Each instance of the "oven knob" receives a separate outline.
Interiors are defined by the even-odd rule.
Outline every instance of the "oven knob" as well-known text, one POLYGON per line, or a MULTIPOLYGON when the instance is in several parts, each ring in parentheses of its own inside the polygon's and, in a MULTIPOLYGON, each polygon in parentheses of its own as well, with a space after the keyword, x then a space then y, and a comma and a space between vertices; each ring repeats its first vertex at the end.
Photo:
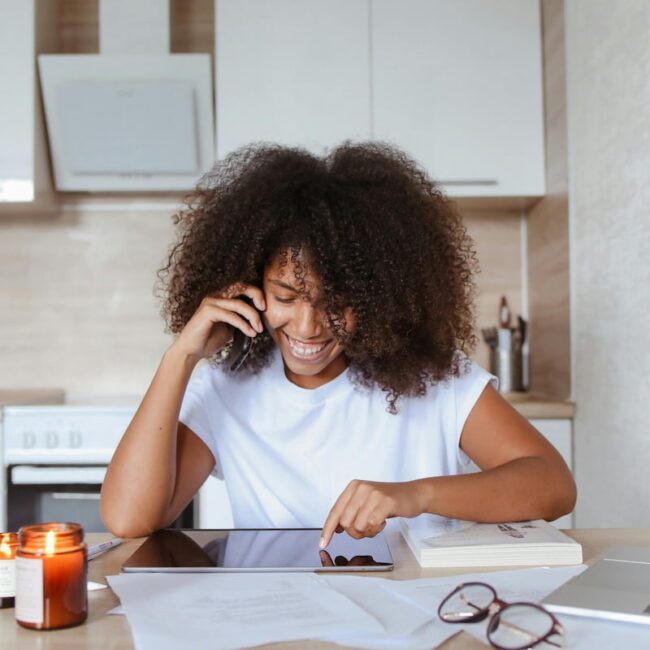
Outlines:
POLYGON ((36 443, 36 438, 34 433, 30 431, 26 431, 22 433, 23 447, 25 449, 29 449, 34 447, 36 443))
POLYGON ((82 435, 79 431, 73 430, 69 432, 69 448, 77 448, 81 447, 83 442, 82 435))
POLYGON ((45 437, 46 447, 50 449, 54 448, 58 446, 58 434, 54 431, 46 431, 45 437))

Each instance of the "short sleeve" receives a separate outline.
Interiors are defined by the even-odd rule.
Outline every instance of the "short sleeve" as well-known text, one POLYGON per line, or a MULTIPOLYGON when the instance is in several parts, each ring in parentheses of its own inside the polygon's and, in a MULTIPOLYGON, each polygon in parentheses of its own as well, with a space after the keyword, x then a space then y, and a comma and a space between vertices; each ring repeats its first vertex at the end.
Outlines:
POLYGON ((210 402, 215 403, 209 397, 212 386, 209 373, 214 371, 209 365, 205 365, 193 375, 186 389, 178 419, 200 438, 210 450, 215 460, 215 466, 211 474, 219 478, 223 478, 221 471, 215 436, 210 414, 211 410, 209 406, 210 402))
POLYGON ((460 360, 461 375, 453 379, 454 385, 456 412, 456 440, 460 465, 465 466, 471 461, 460 447, 460 438, 468 416, 488 383, 490 383, 498 390, 498 379, 478 365, 469 360, 460 360))

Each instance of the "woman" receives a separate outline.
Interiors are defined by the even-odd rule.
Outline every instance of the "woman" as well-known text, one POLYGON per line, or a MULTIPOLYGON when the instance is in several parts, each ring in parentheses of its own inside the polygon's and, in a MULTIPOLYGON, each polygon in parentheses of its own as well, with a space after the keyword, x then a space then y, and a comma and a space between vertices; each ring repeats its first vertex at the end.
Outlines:
POLYGON ((551 520, 573 510, 576 485, 558 452, 496 392, 490 375, 467 359, 475 342, 472 319, 474 252, 458 215, 425 174, 401 152, 382 144, 343 144, 321 159, 302 150, 254 145, 230 155, 204 178, 177 219, 180 235, 160 276, 166 293, 164 312, 176 339, 166 352, 146 394, 112 459, 102 491, 101 511, 107 527, 119 536, 142 536, 169 524, 179 515, 211 472, 226 480, 237 528, 323 527, 321 547, 343 529, 356 538, 378 534, 391 516, 411 517, 427 512, 461 519, 488 522, 543 518, 551 520), (226 355, 236 329, 252 339, 251 351, 239 370, 215 360, 226 355), (461 474, 469 458, 482 470, 478 473, 461 474), (202 358, 215 362, 193 373, 202 358))

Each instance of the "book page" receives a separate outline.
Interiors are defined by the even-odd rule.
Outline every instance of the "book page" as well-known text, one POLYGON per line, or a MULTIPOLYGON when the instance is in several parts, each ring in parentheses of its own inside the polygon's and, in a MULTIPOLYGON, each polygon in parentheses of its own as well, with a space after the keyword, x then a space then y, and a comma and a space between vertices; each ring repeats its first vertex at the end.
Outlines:
POLYGON ((568 537, 543 520, 539 520, 491 524, 470 522, 446 519, 432 515, 426 515, 410 520, 402 520, 402 524, 407 533, 415 537, 423 548, 432 548, 489 545, 510 545, 517 546, 535 544, 576 543, 568 537))

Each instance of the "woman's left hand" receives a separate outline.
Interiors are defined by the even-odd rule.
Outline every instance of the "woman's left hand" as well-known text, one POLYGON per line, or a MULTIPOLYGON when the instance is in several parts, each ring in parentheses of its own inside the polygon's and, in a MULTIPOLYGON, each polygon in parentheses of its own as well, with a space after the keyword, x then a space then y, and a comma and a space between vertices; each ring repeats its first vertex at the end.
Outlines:
POLYGON ((383 530, 387 518, 398 516, 413 517, 423 513, 421 502, 423 502, 422 487, 418 481, 398 482, 393 483, 353 480, 345 488, 330 511, 322 530, 320 548, 325 548, 329 543, 334 533, 346 532, 354 538, 373 537, 383 530))

